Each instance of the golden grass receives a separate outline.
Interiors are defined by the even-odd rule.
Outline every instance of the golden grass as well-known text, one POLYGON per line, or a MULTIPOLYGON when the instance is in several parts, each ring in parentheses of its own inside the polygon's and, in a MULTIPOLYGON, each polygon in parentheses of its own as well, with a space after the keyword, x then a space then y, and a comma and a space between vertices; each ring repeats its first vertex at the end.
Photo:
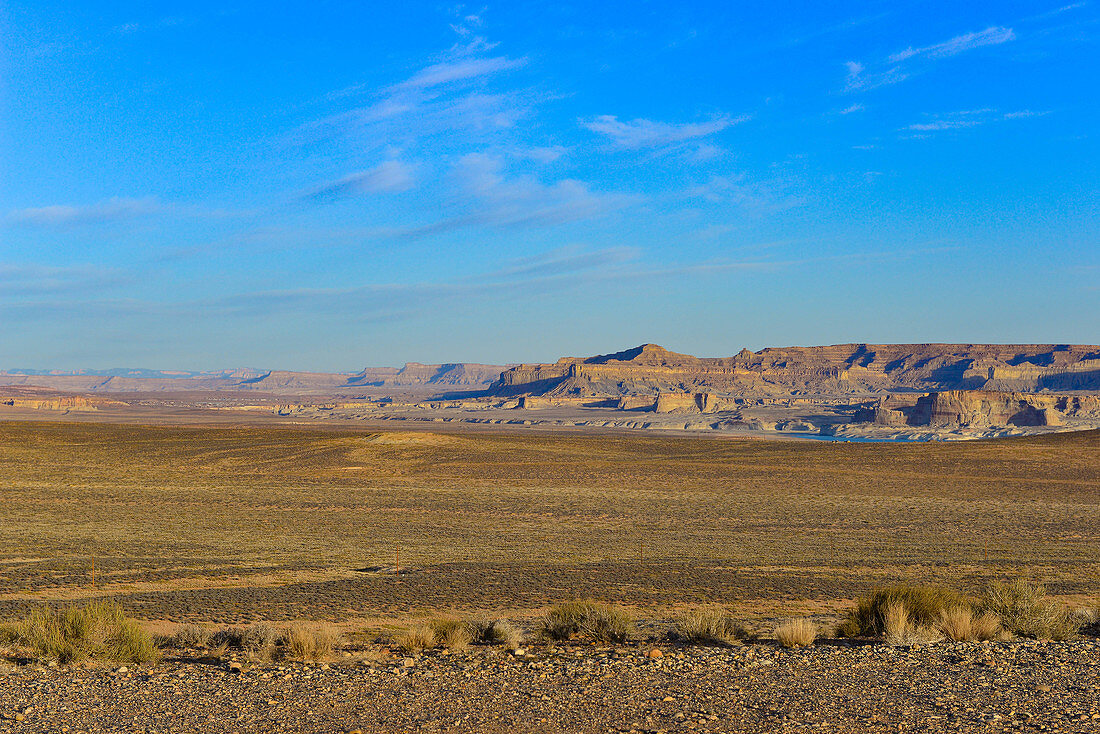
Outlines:
POLYGON ((726 609, 719 607, 700 607, 683 612, 675 621, 672 631, 672 636, 677 639, 696 644, 723 645, 736 645, 749 636, 744 626, 730 615, 726 609))
POLYGON ((318 661, 328 659, 341 642, 341 636, 338 630, 331 625, 308 625, 301 623, 295 623, 288 628, 281 639, 282 653, 287 659, 303 661, 318 661))
POLYGON ((1001 632, 1002 628, 999 618, 994 614, 987 612, 976 614, 970 606, 955 606, 942 610, 938 628, 949 641, 983 641, 996 639, 1001 632))
POLYGON ((776 627, 774 631, 777 642, 785 648, 801 647, 811 645, 816 640, 818 632, 816 625, 810 620, 805 618, 801 618, 788 621, 776 627))
POLYGON ((625 642, 634 632, 635 624, 631 615, 621 608, 609 604, 591 601, 570 601, 553 605, 541 620, 541 631, 546 637, 556 640, 568 640, 576 637, 597 642, 625 642))
POLYGON ((860 599, 856 606, 838 628, 838 634, 845 637, 868 636, 890 636, 890 630, 913 629, 933 629, 938 626, 944 612, 950 609, 972 609, 972 604, 965 596, 950 588, 932 585, 903 584, 878 590, 860 599), (903 628, 901 615, 904 615, 905 626, 903 628))
POLYGON ((4 635, 10 642, 27 648, 37 656, 62 663, 78 663, 88 659, 134 663, 153 662, 159 658, 159 653, 154 644, 151 635, 134 620, 127 617, 120 606, 112 602, 94 601, 81 606, 68 607, 60 611, 45 607, 34 610, 14 624, 7 626, 4 635))
POLYGON ((990 585, 982 602, 982 607, 998 617, 1006 630, 1018 636, 1039 639, 1064 640, 1077 634, 1083 624, 1065 606, 1050 599, 1044 586, 1024 579, 1017 579, 1007 582, 996 582, 990 585))
POLYGON ((434 647, 436 643, 436 631, 430 623, 420 623, 399 633, 395 639, 396 646, 401 650, 407 653, 414 653, 434 647))

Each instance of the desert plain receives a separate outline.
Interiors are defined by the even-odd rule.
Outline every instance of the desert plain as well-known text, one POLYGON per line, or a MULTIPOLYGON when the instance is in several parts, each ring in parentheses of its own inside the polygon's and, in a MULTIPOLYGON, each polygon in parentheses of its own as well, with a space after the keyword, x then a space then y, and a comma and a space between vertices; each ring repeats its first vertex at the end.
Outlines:
MULTIPOLYGON (((1100 605, 1100 431, 1088 429, 1089 393, 1081 368, 1041 368, 1020 378, 999 396, 899 387, 878 394, 868 376, 854 389, 829 377, 809 396, 716 394, 684 383, 670 397, 660 384, 649 395, 620 395, 618 405, 599 392, 612 383, 589 382, 584 396, 535 380, 543 394, 454 396, 495 390, 482 372, 477 385, 357 385, 373 407, 337 408, 356 399, 300 384, 271 392, 96 390, 94 385, 18 384, 0 409, 0 619, 22 619, 40 609, 65 610, 103 599, 116 603, 160 644, 159 663, 59 662, 15 645, 0 648, 0 731, 1100 731, 1100 640, 1094 610, 1100 605), (837 625, 876 590, 908 585, 946 588, 979 600, 991 584, 1025 580, 1046 586, 1047 602, 1079 616, 1064 640, 1024 639, 1007 633, 985 641, 840 636, 837 625), (933 419, 948 420, 923 437, 955 440, 864 441, 810 440, 784 416, 760 429, 767 410, 819 411, 827 403, 844 427, 862 416, 871 428, 908 431, 929 404, 933 419), (555 604, 606 603, 633 623, 610 635, 546 634, 555 604), (517 635, 511 645, 478 640, 410 645, 410 630, 462 620, 505 620, 517 635), (240 644, 252 630, 323 632, 337 640, 316 656, 240 644), (719 609, 738 629, 721 639, 687 639, 680 620, 719 609), (810 644, 783 645, 777 626, 804 619, 817 632, 810 644), (680 421, 681 425, 625 425, 591 420, 591 411, 680 421), (1070 379, 1076 389, 1057 397, 1019 379, 1070 379), (509 418, 451 417, 494 410, 509 418), (583 417, 543 421, 541 410, 583 417)), ((667 355, 641 349, 622 358, 593 362, 601 370, 638 370, 635 394, 654 372, 669 369, 667 355)), ((567 382, 583 370, 558 368, 567 382)))

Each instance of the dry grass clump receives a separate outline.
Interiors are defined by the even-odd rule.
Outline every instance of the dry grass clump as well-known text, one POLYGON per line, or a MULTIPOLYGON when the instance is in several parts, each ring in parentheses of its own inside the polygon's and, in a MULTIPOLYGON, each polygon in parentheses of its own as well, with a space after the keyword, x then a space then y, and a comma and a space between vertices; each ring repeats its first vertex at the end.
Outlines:
POLYGON ((1002 632, 1002 628, 1000 620, 997 616, 989 612, 978 614, 970 607, 957 606, 944 610, 941 614, 938 629, 948 640, 957 641, 984 641, 997 639, 1002 632))
POLYGON ((578 637, 597 642, 625 642, 635 630, 634 619, 624 610, 609 604, 590 601, 571 601, 553 605, 541 621, 541 630, 544 635, 555 640, 566 640, 578 637))
POLYGON ((905 610, 906 627, 913 634, 919 629, 933 630, 937 628, 943 612, 949 609, 960 608, 972 609, 973 605, 965 596, 951 589, 935 586, 900 585, 878 590, 859 600, 857 606, 839 626, 837 632, 840 637, 882 637, 887 635, 887 611, 893 608, 892 628, 896 632, 902 629, 900 611, 905 610))
POLYGON ((474 629, 469 622, 455 618, 445 617, 432 620, 430 624, 434 632, 434 641, 436 645, 441 645, 452 652, 464 652, 474 640, 474 629))
POLYGON ((708 645, 731 645, 738 644, 749 636, 744 626, 733 618, 725 609, 714 607, 703 607, 685 612, 676 619, 671 634, 674 638, 685 642, 708 645))
POLYGON ((283 657, 293 660, 310 661, 318 661, 328 658, 340 643, 342 638, 340 632, 334 627, 330 625, 310 626, 300 623, 295 623, 285 632, 281 639, 281 650, 283 657))
POLYGON ((779 644, 786 648, 801 647, 813 644, 817 636, 817 627, 810 619, 800 618, 787 621, 775 628, 774 634, 779 644))
POLYGON ((113 602, 93 601, 79 607, 70 607, 59 611, 47 608, 36 609, 14 624, 7 626, 4 635, 10 643, 25 647, 40 657, 64 663, 74 663, 86 660, 105 660, 117 662, 142 663, 152 662, 159 658, 159 652, 153 643, 152 636, 134 620, 127 617, 121 607, 113 602))
POLYGON ((510 650, 517 650, 523 643, 523 632, 504 619, 491 620, 479 619, 470 623, 474 633, 474 642, 490 645, 498 645, 510 650))
POLYGON ((399 649, 407 653, 414 653, 436 646, 436 631, 430 623, 420 623, 400 633, 395 639, 395 643, 399 649))
POLYGON ((444 647, 453 652, 463 652, 472 644, 499 645, 511 650, 517 649, 522 644, 523 634, 508 621, 501 619, 491 621, 483 618, 467 620, 451 617, 441 617, 419 623, 401 633, 394 639, 394 643, 402 650, 409 653, 437 647, 444 647))
POLYGON ((214 633, 200 625, 192 624, 184 624, 177 628, 173 634, 160 641, 160 646, 178 649, 199 649, 207 647, 210 643, 214 633))
POLYGON ((1066 607, 1050 599, 1044 586, 1024 579, 1017 579, 1009 582, 997 582, 990 585, 985 594, 981 605, 983 609, 997 616, 1006 630, 1018 636, 1037 639, 1062 640, 1075 636, 1083 626, 1066 607))
POLYGON ((889 645, 910 645, 937 642, 943 639, 942 633, 934 626, 917 623, 904 600, 900 599, 893 599, 888 602, 883 613, 883 631, 882 635, 889 645))

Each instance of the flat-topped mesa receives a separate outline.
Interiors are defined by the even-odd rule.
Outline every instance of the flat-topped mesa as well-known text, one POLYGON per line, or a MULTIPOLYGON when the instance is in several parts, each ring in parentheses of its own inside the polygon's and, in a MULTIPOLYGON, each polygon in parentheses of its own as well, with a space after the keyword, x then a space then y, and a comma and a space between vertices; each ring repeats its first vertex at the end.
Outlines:
POLYGON ((668 393, 713 393, 729 395, 869 395, 893 391, 908 392, 979 389, 1033 392, 1044 390, 1100 390, 1100 345, 1062 345, 899 344, 895 345, 849 344, 809 347, 767 348, 755 353, 746 349, 727 358, 701 358, 669 351, 651 343, 620 352, 585 358, 562 358, 552 364, 527 364, 505 370, 488 391, 495 395, 588 396, 616 397, 668 393))
POLYGON ((1093 395, 1062 395, 976 390, 953 390, 923 395, 919 397, 891 395, 880 399, 874 406, 860 411, 855 417, 856 422, 867 422, 883 426, 925 426, 941 428, 976 428, 1022 426, 1061 426, 1065 417, 1100 419, 1100 397, 1093 395))

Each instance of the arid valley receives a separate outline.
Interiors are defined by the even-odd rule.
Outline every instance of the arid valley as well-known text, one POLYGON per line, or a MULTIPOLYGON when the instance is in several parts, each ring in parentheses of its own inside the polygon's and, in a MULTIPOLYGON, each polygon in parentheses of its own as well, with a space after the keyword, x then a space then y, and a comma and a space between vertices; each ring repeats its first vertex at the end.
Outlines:
POLYGON ((1100 112, 1100 1, 927 2, 631 2, 347 2, 0 0, 0 734, 1100 734, 1100 112))
MULTIPOLYGON (((632 731, 919 730, 927 728, 1089 731, 1100 728, 1097 704, 1100 511, 1100 431, 1095 429, 1098 347, 859 346, 780 353, 763 367, 760 354, 707 362, 646 346, 625 353, 539 366, 410 366, 383 374, 120 378, 100 375, 10 375, 0 426, 4 538, 0 615, 14 620, 43 605, 59 610, 110 599, 162 642, 155 666, 92 668, 81 679, 132 729, 361 731, 428 730, 632 731), (949 589, 977 611, 991 588, 1013 582, 1043 584, 1047 601, 1075 619, 1072 634, 1005 631, 988 643, 936 632, 885 645, 872 629, 842 631, 858 602, 890 589, 949 589), (623 629, 556 634, 546 621, 568 604, 608 605, 623 629), (503 619, 515 641, 501 643, 446 628, 503 619), (291 653, 280 629, 331 638, 316 655, 291 653), (806 712, 778 696, 792 681, 823 703, 806 712), (810 646, 778 644, 791 619, 814 628, 810 646), (182 689, 207 702, 199 712, 178 710, 166 697, 182 689), (308 722, 281 702, 298 697, 311 700, 308 722), (418 644, 408 639, 424 626, 437 631, 418 644), (249 631, 272 635, 267 643, 247 642, 249 631)), ((66 720, 71 730, 108 730, 74 694, 70 671, 12 642, 0 692, 1 731, 66 720)))

